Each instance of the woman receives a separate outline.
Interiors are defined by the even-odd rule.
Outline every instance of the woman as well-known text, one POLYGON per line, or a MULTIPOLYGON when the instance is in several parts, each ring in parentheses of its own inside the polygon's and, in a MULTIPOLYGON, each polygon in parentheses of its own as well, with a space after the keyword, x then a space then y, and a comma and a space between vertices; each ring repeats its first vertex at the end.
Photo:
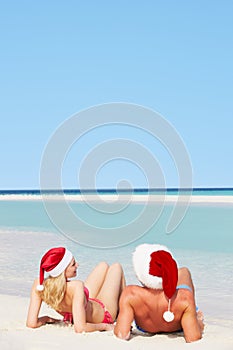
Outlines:
POLYGON ((64 317, 64 321, 69 321, 73 323, 75 332, 79 333, 83 332, 102 331, 112 330, 118 311, 118 304, 120 295, 125 286, 125 279, 121 265, 117 263, 109 266, 104 262, 99 263, 90 274, 84 283, 79 280, 70 281, 69 279, 75 277, 77 273, 78 264, 70 251, 63 247, 50 249, 41 259, 40 268, 40 278, 35 280, 31 292, 31 296, 26 325, 31 328, 36 328, 48 323, 61 322, 48 316, 39 317, 40 308, 43 301, 53 308, 64 317), (44 280, 44 272, 47 272, 49 276, 44 280))

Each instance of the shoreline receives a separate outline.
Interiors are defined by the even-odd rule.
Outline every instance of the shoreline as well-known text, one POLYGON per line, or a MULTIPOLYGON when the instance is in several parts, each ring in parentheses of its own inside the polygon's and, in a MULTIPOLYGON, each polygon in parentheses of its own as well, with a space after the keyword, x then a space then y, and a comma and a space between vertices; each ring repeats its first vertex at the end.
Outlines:
POLYGON ((178 203, 191 204, 222 204, 233 205, 233 196, 229 195, 181 195, 171 195, 145 194, 135 194, 131 195, 125 194, 102 194, 98 195, 94 194, 77 194, 73 195, 69 194, 65 195, 54 194, 48 195, 37 195, 11 194, 7 194, 5 195, 0 195, 0 202, 9 201, 53 201, 57 202, 61 201, 76 202, 91 202, 102 201, 108 203, 130 202, 137 203, 163 203, 170 204, 178 202, 178 203))

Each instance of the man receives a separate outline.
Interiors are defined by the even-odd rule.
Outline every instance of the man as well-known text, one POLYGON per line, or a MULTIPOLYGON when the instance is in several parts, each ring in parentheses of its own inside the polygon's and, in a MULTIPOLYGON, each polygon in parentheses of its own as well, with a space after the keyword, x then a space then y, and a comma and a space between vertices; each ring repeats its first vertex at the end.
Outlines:
POLYGON ((189 270, 185 267, 178 269, 176 263, 168 249, 165 246, 144 244, 136 248, 133 257, 133 262, 136 274, 138 278, 144 286, 143 287, 134 285, 127 286, 122 293, 120 300, 120 310, 114 332, 117 337, 126 340, 130 338, 131 325, 134 320, 138 329, 144 332, 155 333, 183 331, 186 342, 192 342, 201 339, 204 327, 203 320, 203 315, 201 311, 197 312, 195 302, 194 287, 189 270))

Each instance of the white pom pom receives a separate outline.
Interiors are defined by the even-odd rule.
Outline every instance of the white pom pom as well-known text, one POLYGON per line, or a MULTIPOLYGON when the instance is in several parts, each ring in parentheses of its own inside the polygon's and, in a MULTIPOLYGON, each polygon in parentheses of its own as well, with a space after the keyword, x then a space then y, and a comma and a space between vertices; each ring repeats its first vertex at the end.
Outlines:
POLYGON ((164 312, 163 317, 166 322, 172 322, 174 320, 174 316, 173 312, 169 311, 165 311, 167 312, 164 312))
POLYGON ((44 290, 44 286, 42 285, 37 285, 36 289, 39 291, 43 291, 44 290))

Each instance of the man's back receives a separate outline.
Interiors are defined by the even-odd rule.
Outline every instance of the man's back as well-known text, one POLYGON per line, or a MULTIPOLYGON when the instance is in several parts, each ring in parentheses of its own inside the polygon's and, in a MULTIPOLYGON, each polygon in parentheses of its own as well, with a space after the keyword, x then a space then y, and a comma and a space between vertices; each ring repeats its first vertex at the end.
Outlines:
POLYGON ((168 302, 162 290, 156 290, 138 286, 128 286, 124 291, 124 296, 121 298, 124 299, 130 304, 134 311, 134 319, 137 325, 144 330, 148 332, 154 333, 165 332, 172 332, 177 331, 182 329, 181 320, 183 314, 186 308, 191 305, 195 310, 195 305, 193 295, 190 291, 182 289, 178 290, 175 294, 172 299, 171 306, 171 310, 174 314, 175 318, 172 322, 166 322, 163 317, 163 313, 167 310, 167 304, 168 302))
POLYGON ((129 339, 131 326, 134 319, 136 323, 142 330, 152 333, 167 332, 173 332, 183 330, 186 342, 191 342, 201 338, 204 326, 202 318, 202 313, 197 314, 194 295, 194 290, 189 270, 186 268, 180 268, 178 272, 178 282, 177 289, 171 299, 171 310, 174 315, 174 319, 170 322, 166 322, 163 317, 164 312, 167 311, 168 305, 168 300, 163 290, 155 289, 133 285, 127 286, 123 291, 120 300, 120 312, 118 317, 116 326, 114 331, 115 335, 123 339, 129 339))

